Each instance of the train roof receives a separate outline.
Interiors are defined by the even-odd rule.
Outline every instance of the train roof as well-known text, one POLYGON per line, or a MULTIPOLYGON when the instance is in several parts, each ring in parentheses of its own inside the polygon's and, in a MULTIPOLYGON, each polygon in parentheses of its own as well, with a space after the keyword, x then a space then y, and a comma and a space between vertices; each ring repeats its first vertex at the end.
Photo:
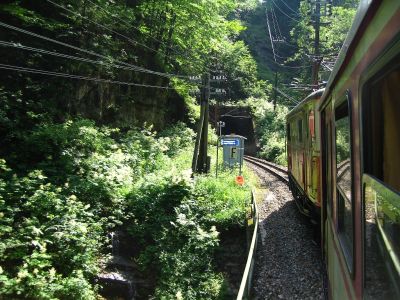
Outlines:
POLYGON ((287 115, 287 117, 289 117, 299 111, 300 111, 303 106, 307 103, 313 100, 320 99, 323 94, 325 89, 324 88, 315 91, 311 93, 304 99, 293 108, 287 115))
POLYGON ((368 12, 374 4, 378 3, 381 1, 373 0, 361 0, 354 20, 340 51, 338 58, 335 63, 333 70, 330 75, 324 93, 320 105, 321 107, 326 100, 328 98, 326 97, 330 92, 332 86, 337 79, 338 75, 345 67, 345 60, 348 55, 352 52, 355 45, 357 41, 356 37, 358 32, 361 30, 362 24, 368 12))

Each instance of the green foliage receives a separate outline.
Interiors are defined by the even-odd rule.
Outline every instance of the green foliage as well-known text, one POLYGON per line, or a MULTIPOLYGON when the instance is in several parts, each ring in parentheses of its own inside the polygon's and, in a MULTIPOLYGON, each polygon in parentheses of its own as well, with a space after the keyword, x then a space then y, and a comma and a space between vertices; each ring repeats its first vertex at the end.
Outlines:
POLYGON ((141 251, 138 261, 144 269, 152 269, 157 274, 158 282, 155 294, 155 299, 169 299, 182 297, 182 299, 219 299, 219 295, 223 292, 223 276, 215 272, 213 262, 213 254, 219 243, 217 230, 227 230, 234 226, 244 226, 246 207, 250 197, 249 189, 237 186, 234 182, 234 177, 229 173, 222 173, 217 179, 210 175, 197 177, 194 185, 187 172, 180 173, 163 171, 146 176, 139 182, 128 197, 130 217, 129 233, 138 241, 141 251))
POLYGON ((0 292, 3 296, 42 299, 96 299, 98 287, 94 283, 94 279, 101 269, 101 262, 107 253, 107 233, 119 226, 129 229, 129 233, 135 238, 140 249, 137 260, 144 269, 153 270, 157 276, 157 286, 154 297, 164 299, 179 297, 186 299, 217 299, 223 290, 223 276, 214 270, 213 255, 219 243, 217 228, 223 230, 243 223, 249 190, 234 185, 232 175, 224 174, 217 179, 210 176, 199 177, 194 183, 186 169, 190 164, 193 131, 180 122, 157 134, 149 129, 133 129, 123 132, 117 129, 96 126, 91 120, 79 119, 57 124, 43 124, 24 134, 20 141, 25 146, 19 150, 20 157, 32 159, 14 168, 8 166, 5 160, 0 160, 0 280, 0 292))
MULTIPOLYGON (((133 88, 107 83, 96 83, 25 73, 18 76, 4 76, 2 82, 7 93, 18 96, 22 103, 34 103, 37 107, 26 109, 22 112, 17 111, 20 119, 28 111, 38 118, 42 107, 52 110, 47 112, 51 120, 59 121, 78 116, 95 119, 100 122, 117 124, 119 126, 129 124, 142 125, 146 120, 140 108, 154 105, 153 98, 161 103, 154 109, 160 114, 160 118, 153 116, 153 121, 160 128, 171 121, 169 117, 169 101, 174 100, 171 110, 180 110, 177 102, 187 106, 188 117, 185 112, 175 117, 179 120, 193 119, 196 115, 193 98, 187 94, 193 86, 184 79, 180 80, 162 77, 155 73, 141 72, 117 68, 113 66, 116 62, 133 65, 159 72, 192 75, 198 75, 210 68, 219 69, 219 61, 225 60, 230 69, 221 66, 222 71, 227 71, 236 66, 239 70, 233 79, 241 80, 239 85, 236 81, 228 82, 237 95, 248 94, 257 81, 251 72, 255 67, 248 52, 237 49, 237 55, 232 55, 240 42, 236 42, 238 35, 245 28, 234 13, 243 10, 246 2, 254 6, 255 1, 218 0, 192 1, 174 0, 146 1, 115 1, 101 0, 91 1, 75 0, 45 1, 29 1, 11 0, 0 6, 0 13, 5 23, 102 55, 97 64, 54 56, 41 52, 35 52, 32 48, 54 51, 61 54, 77 56, 76 51, 22 34, 17 37, 14 30, 6 30, 3 40, 13 43, 0 49, 2 57, 9 64, 44 70, 132 83, 174 87, 177 92, 163 93, 158 89, 153 89, 137 87, 133 88), (29 46, 31 50, 16 47, 29 46)), ((0 119, 2 114, 0 106, 0 119)))
MULTIPOLYGON (((332 7, 332 16, 322 16, 321 19, 319 52, 326 62, 330 62, 335 61, 334 57, 338 55, 349 30, 356 12, 356 7, 359 1, 338 1, 335 6, 332 7)), ((293 61, 304 62, 307 57, 314 54, 314 43, 315 29, 312 23, 310 12, 311 10, 311 4, 306 1, 301 1, 299 11, 301 17, 291 31, 291 36, 297 45, 299 49, 291 59, 293 61)), ((309 70, 298 77, 307 83, 311 81, 309 70)), ((330 72, 322 69, 321 72, 321 77, 323 80, 327 80, 330 72)))
POLYGON ((192 146, 193 139, 195 135, 194 131, 186 127, 187 126, 183 123, 180 122, 163 130, 159 136, 161 137, 160 142, 164 144, 168 149, 165 153, 169 156, 175 156, 181 152, 182 150, 187 149, 191 144, 192 146))
POLYGON ((249 50, 243 41, 238 41, 233 43, 227 40, 221 43, 217 52, 219 60, 218 62, 227 75, 227 83, 230 88, 230 98, 234 100, 244 99, 250 96, 261 96, 265 95, 264 88, 265 90, 264 82, 257 80, 257 66, 255 61, 251 55, 249 50))
POLYGON ((3 171, 1 175, 0 217, 0 257, 1 275, 3 283, 0 287, 0 294, 5 295, 22 295, 29 298, 50 299, 57 297, 67 298, 71 296, 77 299, 94 299, 96 287, 89 283, 89 279, 98 271, 97 261, 99 255, 98 248, 102 246, 101 224, 94 216, 89 207, 80 201, 75 195, 66 193, 61 188, 49 183, 41 171, 34 171, 21 178, 11 174, 11 169, 6 169, 3 163, 3 171))
POLYGON ((277 105, 276 109, 274 110, 273 104, 263 99, 249 99, 249 103, 253 114, 256 126, 256 134, 261 145, 261 149, 260 156, 268 160, 273 161, 282 165, 287 165, 285 147, 286 131, 285 129, 286 117, 288 110, 285 106, 277 105))
POLYGON ((240 187, 235 183, 232 174, 228 172, 219 174, 218 178, 210 178, 210 176, 206 176, 197 178, 195 190, 197 201, 197 206, 204 216, 203 217, 203 221, 211 226, 211 224, 216 225, 218 229, 225 230, 236 225, 244 226, 246 208, 249 198, 249 189, 240 187))
POLYGON ((340 163, 345 161, 346 160, 350 160, 350 129, 349 118, 347 117, 345 118, 339 119, 339 120, 335 122, 336 129, 335 133, 336 141, 336 157, 337 163, 340 163))
POLYGON ((176 215, 174 221, 170 230, 164 229, 158 242, 163 246, 159 258, 161 269, 159 285, 155 294, 155 298, 160 299, 169 299, 181 297, 183 299, 217 299, 220 292, 223 280, 222 275, 214 272, 212 261, 213 253, 218 245, 218 233, 214 225, 208 230, 204 230, 197 219, 195 203, 186 202, 176 209, 176 215))

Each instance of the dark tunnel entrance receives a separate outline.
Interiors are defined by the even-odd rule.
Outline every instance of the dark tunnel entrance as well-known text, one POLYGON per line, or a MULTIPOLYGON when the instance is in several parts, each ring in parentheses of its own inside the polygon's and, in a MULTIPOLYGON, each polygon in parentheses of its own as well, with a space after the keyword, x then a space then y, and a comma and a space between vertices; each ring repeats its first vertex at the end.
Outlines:
POLYGON ((217 118, 217 121, 221 121, 225 122, 225 127, 222 128, 222 135, 236 134, 246 137, 245 146, 245 154, 250 155, 255 155, 257 151, 257 145, 254 131, 254 127, 252 118, 248 107, 219 107, 218 112, 220 113, 215 115, 215 106, 214 109, 210 109, 211 115, 217 118))

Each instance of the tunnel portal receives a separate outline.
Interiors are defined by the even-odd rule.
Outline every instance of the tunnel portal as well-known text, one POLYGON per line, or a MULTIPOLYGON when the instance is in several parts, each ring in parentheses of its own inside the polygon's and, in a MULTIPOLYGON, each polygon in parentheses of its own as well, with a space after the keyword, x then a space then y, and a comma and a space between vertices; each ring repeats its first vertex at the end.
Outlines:
POLYGON ((257 143, 254 130, 254 126, 252 116, 251 116, 249 107, 229 107, 221 106, 216 109, 214 105, 210 109, 210 120, 215 128, 216 122, 221 121, 225 122, 225 127, 222 128, 222 135, 237 134, 246 137, 245 146, 245 154, 250 155, 255 155, 257 151, 257 143))

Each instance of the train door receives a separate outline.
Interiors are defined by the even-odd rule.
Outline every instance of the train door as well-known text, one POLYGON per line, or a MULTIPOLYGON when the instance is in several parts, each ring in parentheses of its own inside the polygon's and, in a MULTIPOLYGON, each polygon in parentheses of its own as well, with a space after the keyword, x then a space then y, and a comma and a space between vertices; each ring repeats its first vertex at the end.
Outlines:
POLYGON ((306 157, 306 149, 305 145, 306 143, 306 139, 304 133, 304 123, 305 115, 303 112, 297 122, 298 136, 298 140, 299 146, 298 150, 299 174, 299 182, 304 192, 305 191, 306 191, 305 177, 306 157))
POLYGON ((286 148, 287 154, 287 158, 288 170, 291 174, 292 170, 292 147, 291 128, 291 124, 288 120, 287 122, 286 127, 286 142, 287 150, 286 148))
POLYGON ((319 163, 320 161, 319 156, 319 152, 317 148, 316 133, 316 115, 314 111, 315 107, 315 102, 309 108, 307 117, 308 121, 307 132, 308 138, 308 142, 307 165, 307 179, 308 195, 311 201, 313 201, 319 207, 319 203, 317 198, 318 194, 318 190, 319 180, 318 178, 319 174, 319 163))

